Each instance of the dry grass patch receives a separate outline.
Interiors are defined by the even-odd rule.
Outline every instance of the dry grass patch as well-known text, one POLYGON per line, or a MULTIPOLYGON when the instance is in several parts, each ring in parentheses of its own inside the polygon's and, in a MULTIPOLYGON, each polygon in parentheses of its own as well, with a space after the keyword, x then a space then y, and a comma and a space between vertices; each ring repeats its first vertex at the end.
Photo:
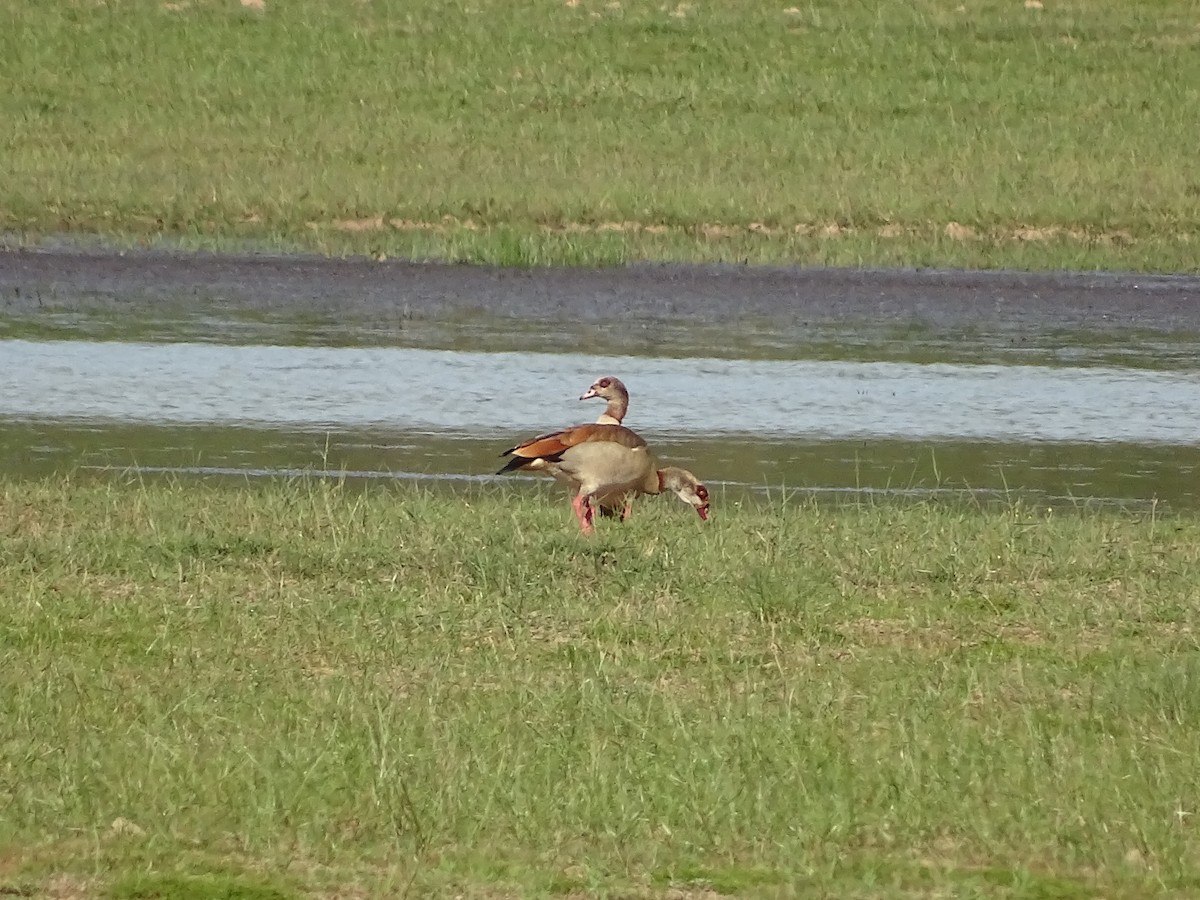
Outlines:
MULTIPOLYGON (((552 236, 588 236, 593 235, 698 237, 711 241, 747 238, 780 239, 792 237, 814 237, 825 239, 875 238, 894 241, 939 235, 956 242, 985 242, 999 246, 1008 242, 1041 243, 1067 242, 1082 245, 1134 246, 1139 240, 1130 229, 1101 230, 1058 225, 997 227, 983 228, 952 221, 942 225, 935 223, 904 224, 893 222, 872 226, 850 225, 839 221, 793 223, 776 225, 753 221, 746 224, 725 224, 709 222, 681 226, 625 220, 596 222, 574 221, 535 224, 534 228, 541 234, 552 236)), ((448 236, 456 232, 487 233, 495 228, 471 218, 459 219, 448 215, 432 222, 380 216, 334 220, 330 222, 310 221, 308 227, 317 232, 327 229, 349 234, 398 232, 426 233, 448 236)), ((1171 237, 1184 244, 1192 239, 1190 233, 1181 232, 1171 237)), ((245 223, 257 223, 262 220, 248 215, 241 220, 245 223)))

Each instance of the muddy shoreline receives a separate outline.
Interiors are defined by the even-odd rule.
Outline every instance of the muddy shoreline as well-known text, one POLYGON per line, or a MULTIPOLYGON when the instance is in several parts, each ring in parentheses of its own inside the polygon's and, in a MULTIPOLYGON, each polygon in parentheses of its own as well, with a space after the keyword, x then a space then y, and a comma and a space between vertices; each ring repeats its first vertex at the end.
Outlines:
POLYGON ((141 471, 201 477, 276 477, 329 468, 360 479, 476 479, 495 470, 497 449, 582 411, 576 399, 606 354, 620 360, 621 374, 638 373, 639 425, 655 432, 669 458, 703 473, 732 499, 785 485, 821 496, 937 496, 966 489, 980 502, 1020 494, 1042 503, 1159 502, 1195 507, 1196 450, 1189 437, 1127 428, 1144 413, 1174 427, 1192 415, 1200 347, 1200 278, 1183 276, 665 265, 596 269, 531 269, 296 256, 69 249, 0 252, 0 364, 10 420, 0 422, 0 455, 10 473, 141 471), (448 368, 404 361, 379 347, 456 351, 448 368), (1098 434, 1089 419, 1076 435, 1053 431, 1088 408, 1100 420, 1124 408, 1130 415, 1098 434), (976 408, 977 420, 966 432, 934 424, 976 408), (751 379, 764 359, 785 362, 774 382, 751 379), (742 404, 759 409, 734 437, 716 435, 743 413, 742 404), (871 368, 881 360, 919 365, 893 369, 885 382, 871 368), (1052 430, 1031 435, 1017 427, 1027 414, 1052 430), (1097 409, 1093 384, 1118 392, 1097 409), (985 363, 1024 366, 977 377, 985 363), (332 351, 320 370, 309 347, 332 351), (914 385, 895 374, 904 370, 928 379, 914 385), (1167 382, 1178 394, 1165 398, 1153 389, 1167 382), (1061 369, 1086 385, 1073 392, 1061 369), (67 347, 45 343, 56 337, 78 342, 67 347), (517 350, 518 363, 493 351, 517 350))
POLYGON ((25 316, 52 313, 96 313, 116 315, 227 312, 291 316, 336 316, 346 324, 387 319, 449 320, 477 316, 551 323, 584 323, 669 321, 679 325, 718 326, 746 323, 789 326, 866 322, 878 326, 921 326, 937 330, 985 327, 1163 333, 1200 332, 1200 278, 1194 276, 990 271, 894 270, 645 264, 614 268, 509 269, 490 266, 307 256, 56 249, 52 250, 0 250, 0 315, 25 316))

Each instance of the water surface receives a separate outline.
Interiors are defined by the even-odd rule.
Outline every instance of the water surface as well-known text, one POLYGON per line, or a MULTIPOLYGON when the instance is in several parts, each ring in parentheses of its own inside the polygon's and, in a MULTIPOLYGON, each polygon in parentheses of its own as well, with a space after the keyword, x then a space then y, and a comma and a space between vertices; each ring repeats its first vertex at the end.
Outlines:
POLYGON ((628 423, 650 438, 664 461, 689 466, 732 498, 752 493, 789 491, 833 496, 876 493, 916 496, 966 491, 981 497, 1021 497, 1060 503, 1099 501, 1196 503, 1195 468, 1200 456, 1200 372, 1185 366, 1164 369, 1099 364, 1093 357, 1081 365, 1014 364, 842 359, 733 359, 701 355, 674 358, 567 353, 450 351, 382 346, 316 346, 202 342, 58 341, 0 340, 0 453, 9 472, 34 474, 65 469, 243 477, 314 472, 366 482, 400 478, 437 482, 490 478, 502 449, 536 432, 594 418, 601 406, 575 399, 598 374, 619 373, 634 389, 628 423))
POLYGON ((1192 445, 1200 443, 1200 371, 1164 371, 1111 367, 836 361, 733 360, 699 357, 674 359, 536 353, 445 351, 387 348, 0 340, 0 417, 176 424, 223 424, 337 428, 380 427, 411 431, 493 436, 500 442, 515 434, 591 420, 600 410, 575 400, 596 375, 619 372, 634 392, 627 424, 649 434, 702 437, 729 434, 784 438, 1102 442, 1192 445))

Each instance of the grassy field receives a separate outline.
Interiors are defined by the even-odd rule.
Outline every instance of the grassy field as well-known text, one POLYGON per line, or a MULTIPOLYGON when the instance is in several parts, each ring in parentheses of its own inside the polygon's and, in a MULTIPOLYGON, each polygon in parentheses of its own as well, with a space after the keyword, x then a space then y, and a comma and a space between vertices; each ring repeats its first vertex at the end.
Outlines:
POLYGON ((402 487, 365 494, 310 480, 247 485, 91 482, 62 478, 0 485, 0 891, 61 897, 626 896, 681 899, 738 896, 1135 898, 1197 895, 1200 878, 1200 656, 1197 652, 1200 519, 934 505, 721 507, 707 528, 675 501, 646 501, 627 525, 607 523, 592 541, 576 533, 564 498, 528 487, 448 497, 402 487))
POLYGON ((619 263, 636 259, 1195 271, 1200 225, 1200 175, 1194 163, 1200 107, 1200 29, 1193 0, 1130 3, 1123 0, 918 0, 912 3, 669 2, 634 0, 423 0, 329 3, 319 0, 80 0, 46 3, 0 0, 0 154, 5 170, 0 226, 17 243, 59 234, 198 247, 254 246, 526 264, 619 263))

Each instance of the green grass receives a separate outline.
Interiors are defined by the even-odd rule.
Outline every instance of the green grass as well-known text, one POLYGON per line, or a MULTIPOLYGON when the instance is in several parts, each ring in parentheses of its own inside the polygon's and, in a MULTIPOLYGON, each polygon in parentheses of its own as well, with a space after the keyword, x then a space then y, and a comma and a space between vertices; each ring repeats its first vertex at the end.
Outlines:
POLYGON ((1193 514, 1166 519, 1115 512, 915 505, 720 507, 707 527, 675 501, 645 500, 627 525, 606 522, 591 541, 576 533, 565 497, 528 488, 441 496, 406 487, 362 493, 309 480, 238 485, 56 479, 0 482, 0 890, 111 897, 634 896, 1036 897, 1194 896, 1200 885, 1200 655, 1197 651, 1200 521, 1193 514))
POLYGON ((0 1, 0 155, 6 169, 0 228, 28 243, 59 234, 198 247, 260 246, 521 264, 618 263, 641 259, 1194 271, 1200 221, 1200 176, 1192 163, 1200 108, 1200 29, 1192 0, 1140 4, 1109 0, 1058 0, 1030 9, 1017 0, 816 3, 473 0, 337 3, 267 0, 262 11, 213 0, 28 3, 0 1))

